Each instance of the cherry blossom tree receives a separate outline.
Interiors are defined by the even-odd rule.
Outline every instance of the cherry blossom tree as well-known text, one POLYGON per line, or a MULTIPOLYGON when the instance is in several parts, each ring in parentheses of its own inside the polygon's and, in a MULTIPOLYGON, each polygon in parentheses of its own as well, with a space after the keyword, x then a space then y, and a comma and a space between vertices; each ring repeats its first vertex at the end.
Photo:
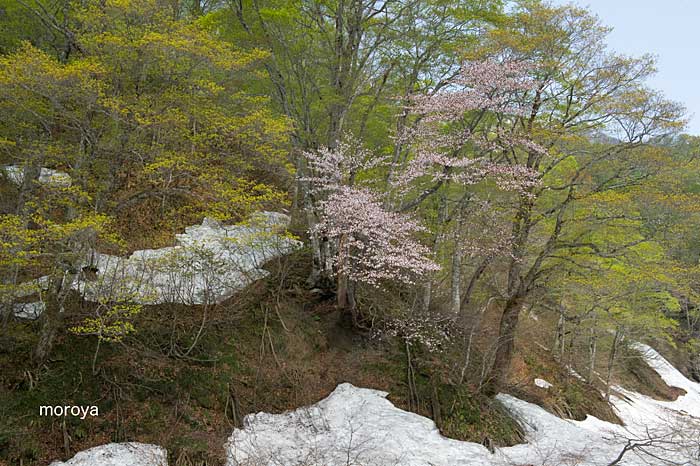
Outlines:
MULTIPOLYGON (((460 75, 443 91, 430 95, 414 97, 410 111, 420 119, 419 123, 399 136, 402 142, 407 142, 413 149, 414 154, 392 180, 395 187, 406 189, 411 183, 421 179, 428 179, 435 183, 434 187, 424 191, 418 199, 422 201, 427 193, 433 193, 447 181, 469 186, 488 179, 495 181, 499 188, 507 190, 523 190, 538 183, 539 174, 526 166, 518 163, 508 154, 519 149, 530 150, 542 153, 547 151, 521 132, 515 124, 510 125, 504 124, 525 113, 523 94, 535 88, 536 82, 526 76, 530 66, 525 63, 490 60, 465 63, 460 75)), ((414 201, 410 206, 418 205, 414 201)))
MULTIPOLYGON (((574 271, 589 276, 592 272, 582 265, 582 258, 593 256, 605 260, 629 253, 636 243, 620 238, 619 242, 604 231, 615 228, 615 216, 594 221, 598 233, 587 246, 581 248, 581 225, 575 220, 578 212, 595 196, 615 197, 639 182, 647 172, 639 158, 644 141, 658 140, 679 130, 683 123, 683 108, 647 88, 644 81, 654 72, 653 59, 647 56, 638 58, 616 55, 605 46, 605 38, 609 30, 585 9, 555 7, 539 2, 526 2, 514 10, 515 21, 486 35, 483 49, 474 52, 487 56, 498 50, 499 55, 537 64, 527 71, 533 85, 532 90, 515 93, 511 101, 523 111, 498 117, 494 140, 498 140, 502 132, 516 140, 524 140, 517 149, 503 154, 513 163, 520 163, 541 174, 541 184, 527 188, 515 200, 509 220, 512 236, 507 258, 503 263, 504 278, 498 290, 502 304, 498 318, 498 335, 492 364, 483 389, 486 394, 495 394, 507 383, 521 312, 558 275, 574 271), (606 135, 608 143, 595 140, 594 134, 606 135)), ((626 236, 639 233, 639 229, 633 227, 626 236)))
MULTIPOLYGON (((401 144, 411 147, 411 157, 388 165, 384 159, 375 157, 353 140, 340 141, 336 146, 305 154, 310 174, 303 179, 311 185, 319 221, 310 227, 311 241, 327 240, 327 268, 337 279, 338 305, 343 308, 355 309, 353 284, 362 283, 377 286, 386 281, 416 283, 417 278, 438 270, 438 265, 429 258, 433 251, 415 239, 416 234, 428 231, 407 213, 443 186, 456 185, 465 188, 489 180, 502 190, 524 192, 539 182, 539 174, 514 162, 507 154, 522 146, 527 150, 546 151, 513 128, 506 130, 504 125, 494 124, 507 119, 509 115, 523 115, 521 94, 531 89, 534 83, 526 77, 527 64, 505 61, 489 60, 465 64, 461 74, 443 91, 427 96, 414 97, 410 111, 417 117, 418 123, 398 136, 401 144), (388 169, 390 182, 385 192, 357 184, 358 175, 379 167, 388 169), (434 186, 425 188, 426 181, 434 186)), ((457 291, 461 280, 458 272, 461 267, 459 259, 468 248, 473 255, 475 244, 471 242, 454 249, 453 280, 457 291)), ((489 204, 476 200, 474 195, 461 194, 455 210, 464 211, 470 201, 476 209, 489 204)), ((459 294, 453 286, 453 302, 459 303, 459 294)), ((501 246, 508 238, 504 236, 496 241, 501 246)))
MULTIPOLYGON (((412 148, 412 152, 400 168, 394 168, 390 181, 400 210, 407 211, 418 207, 432 195, 440 195, 441 210, 450 210, 437 227, 434 249, 438 250, 449 238, 451 245, 451 311, 458 314, 468 298, 474 283, 496 256, 507 252, 512 232, 495 221, 482 246, 464 229, 471 219, 487 217, 493 204, 487 199, 481 199, 475 184, 491 183, 502 192, 526 196, 530 189, 540 183, 540 172, 520 163, 514 153, 521 151, 532 151, 543 154, 548 151, 532 140, 515 121, 526 114, 527 94, 539 84, 529 77, 530 64, 523 61, 488 59, 465 63, 460 74, 449 86, 434 94, 415 97, 409 110, 417 118, 417 123, 398 137, 401 143, 412 148), (478 264, 462 298, 462 259, 466 254, 478 264)), ((430 306, 431 294, 428 282, 423 301, 424 310, 430 306)))
POLYGON ((421 276, 439 270, 439 265, 429 258, 431 250, 416 239, 416 235, 427 230, 416 220, 406 213, 396 212, 387 209, 380 193, 368 187, 357 184, 356 179, 359 172, 377 167, 383 163, 382 159, 372 158, 370 152, 359 148, 356 141, 340 142, 334 149, 324 148, 306 155, 312 175, 305 179, 312 185, 312 192, 318 196, 317 205, 320 221, 310 229, 310 235, 326 238, 331 247, 330 266, 337 281, 337 292, 338 306, 342 309, 349 309, 356 320, 354 292, 355 282, 377 287, 388 282, 414 284, 421 276))
POLYGON ((366 188, 342 186, 323 203, 323 221, 315 227, 331 238, 336 238, 340 241, 334 265, 340 274, 345 274, 352 280, 376 286, 385 281, 395 280, 403 283, 414 284, 416 278, 439 268, 433 261, 427 258, 430 254, 429 249, 414 239, 416 234, 427 230, 422 225, 408 215, 386 210, 377 194, 366 188))

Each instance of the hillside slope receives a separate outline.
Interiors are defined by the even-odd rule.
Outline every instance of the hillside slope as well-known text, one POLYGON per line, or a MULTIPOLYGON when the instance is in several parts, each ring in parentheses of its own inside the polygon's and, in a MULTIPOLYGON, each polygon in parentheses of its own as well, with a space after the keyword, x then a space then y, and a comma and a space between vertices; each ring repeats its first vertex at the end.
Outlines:
MULTIPOLYGON (((293 465, 316 466, 354 465, 371 466, 401 465, 406 466, 471 466, 556 465, 602 466, 620 463, 630 466, 691 464, 698 459, 700 444, 697 435, 700 430, 700 384, 688 380, 653 349, 645 345, 637 345, 645 359, 664 380, 687 392, 673 402, 663 402, 617 387, 626 397, 613 397, 613 404, 625 423, 621 426, 590 417, 583 421, 569 421, 558 418, 540 407, 503 393, 497 398, 526 429, 526 443, 497 449, 493 454, 482 445, 444 438, 430 419, 397 408, 386 399, 388 392, 359 388, 347 383, 341 384, 326 398, 313 405, 277 415, 262 413, 247 416, 243 428, 234 430, 226 445, 228 466, 293 465)), ((54 466, 70 465, 161 466, 164 460, 155 447, 133 445, 108 445, 82 453, 66 463, 55 463, 54 466)))

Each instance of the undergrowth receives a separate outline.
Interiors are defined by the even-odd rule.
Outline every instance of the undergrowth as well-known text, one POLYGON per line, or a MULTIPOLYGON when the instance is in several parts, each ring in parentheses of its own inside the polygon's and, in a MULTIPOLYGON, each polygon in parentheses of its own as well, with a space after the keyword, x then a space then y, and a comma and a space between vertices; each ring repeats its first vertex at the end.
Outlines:
MULTIPOLYGON (((57 458, 69 458, 78 451, 108 442, 139 441, 161 445, 169 451, 171 465, 224 464, 224 441, 247 414, 261 411, 279 412, 318 402, 342 382, 388 391, 395 405, 432 417, 435 385, 442 411, 439 423, 444 434, 455 438, 492 444, 512 444, 521 438, 516 424, 493 403, 420 372, 416 382, 418 399, 410 403, 407 388, 406 359, 401 342, 377 339, 342 324, 333 303, 310 293, 303 287, 307 265, 304 253, 267 265, 273 273, 222 305, 209 310, 203 335, 190 355, 183 356, 201 322, 203 308, 172 305, 149 306, 134 322, 137 332, 120 343, 100 345, 95 374, 90 367, 96 347, 95 338, 62 333, 51 359, 41 368, 28 370, 27 358, 35 342, 36 322, 14 322, 10 337, 3 337, 0 353, 0 464, 45 464, 57 458), (40 405, 99 406, 99 416, 85 419, 38 417, 40 405)), ((78 321, 85 312, 75 298, 68 316, 78 321)))

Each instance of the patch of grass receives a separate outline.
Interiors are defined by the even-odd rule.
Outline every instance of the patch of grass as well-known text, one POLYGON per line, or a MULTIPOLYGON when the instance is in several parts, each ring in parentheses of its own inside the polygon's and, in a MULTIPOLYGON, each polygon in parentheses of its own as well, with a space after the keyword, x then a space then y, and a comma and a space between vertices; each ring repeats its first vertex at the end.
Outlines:
POLYGON ((559 417, 580 420, 584 420, 588 414, 612 423, 622 424, 610 405, 601 394, 600 387, 594 386, 572 375, 563 365, 572 363, 558 361, 545 346, 537 342, 546 341, 547 335, 546 328, 541 321, 535 322, 526 319, 522 323, 517 341, 517 352, 514 363, 517 368, 511 375, 511 386, 508 391, 517 397, 538 405, 559 417), (542 378, 553 385, 548 389, 537 387, 534 383, 534 378, 542 378))
POLYGON ((640 393, 658 400, 669 401, 674 401, 681 395, 685 394, 684 390, 677 387, 671 387, 666 384, 656 371, 649 366, 639 354, 631 354, 624 358, 622 362, 622 370, 619 376, 625 386, 630 388, 640 393))
POLYGON ((498 446, 508 446, 523 442, 524 435, 522 429, 518 423, 502 406, 498 401, 471 392, 465 386, 459 387, 444 385, 438 391, 441 404, 444 408, 443 420, 440 427, 443 434, 448 437, 466 441, 480 443, 490 448, 498 446))

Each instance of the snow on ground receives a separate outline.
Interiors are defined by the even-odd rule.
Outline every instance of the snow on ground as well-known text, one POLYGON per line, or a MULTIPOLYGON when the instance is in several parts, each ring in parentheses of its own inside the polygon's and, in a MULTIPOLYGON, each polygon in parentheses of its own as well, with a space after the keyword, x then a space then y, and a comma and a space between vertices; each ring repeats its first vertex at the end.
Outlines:
MULTIPOLYGON (((358 388, 346 383, 339 385, 328 397, 314 405, 277 415, 262 413, 246 416, 243 429, 236 429, 226 444, 227 466, 606 466, 616 459, 628 439, 648 440, 648 435, 659 436, 661 441, 674 441, 673 445, 661 443, 643 452, 629 451, 619 464, 629 466, 700 465, 700 436, 691 426, 700 410, 700 385, 687 379, 653 349, 641 344, 636 347, 667 383, 685 390, 686 394, 671 402, 657 401, 617 387, 620 395, 611 400, 625 423, 624 428, 589 416, 585 421, 564 420, 535 405, 501 393, 497 398, 521 423, 526 431, 527 443, 498 449, 492 454, 482 445, 443 438, 431 419, 398 409, 386 399, 387 392, 358 388)), ((165 449, 152 445, 131 443, 105 445, 81 452, 66 463, 56 462, 50 466, 167 466, 165 449)))
POLYGON ((45 303, 41 301, 34 301, 36 302, 21 303, 17 303, 13 304, 12 309, 15 317, 20 318, 18 319, 34 320, 38 319, 45 310, 45 303))
MULTIPOLYGON (((127 301, 145 304, 174 303, 193 304, 218 303, 228 298, 254 281, 264 277, 269 273, 261 268, 266 262, 294 251, 301 246, 301 242, 285 236, 282 232, 289 224, 289 217, 285 214, 270 212, 261 212, 254 215, 244 224, 228 226, 206 217, 201 225, 187 227, 185 233, 176 235, 177 246, 135 251, 129 258, 93 252, 84 265, 97 272, 93 279, 79 278, 71 286, 82 294, 88 301, 127 301)), ((33 319, 39 316, 46 307, 42 301, 15 303, 14 308, 15 317, 33 319)), ((48 289, 49 281, 47 276, 26 283, 15 295, 17 299, 48 289)))
POLYGON ((350 465, 373 466, 470 466, 547 465, 553 466, 580 465, 603 466, 609 462, 591 460, 591 454, 606 459, 615 457, 620 448, 597 435, 549 413, 538 406, 501 393, 497 398, 525 425, 530 443, 499 449, 493 454, 480 444, 457 441, 443 437, 430 419, 398 409, 386 399, 387 393, 375 390, 358 388, 346 383, 338 386, 327 398, 312 406, 277 415, 261 413, 246 417, 244 429, 235 429, 227 444, 227 466, 340 466, 350 465))
MULTIPOLYGON (((500 394, 496 397, 522 425, 526 433, 527 443, 497 449, 496 454, 498 458, 497 464, 501 466, 512 465, 553 466, 605 466, 616 457, 621 448, 616 444, 601 437, 599 433, 581 428, 571 421, 559 418, 538 406, 504 394, 500 394)), ((441 466, 448 466, 450 463, 435 463, 441 466)))
MULTIPOLYGON (((624 439, 635 439, 636 443, 642 443, 654 438, 654 445, 646 451, 665 459, 667 463, 655 462, 650 464, 676 464, 700 465, 700 384, 689 380, 654 349, 645 344, 637 343, 633 346, 640 352, 645 360, 661 377, 669 386, 681 388, 686 392, 674 401, 660 401, 618 386, 613 387, 617 395, 611 395, 610 400, 618 415, 624 421, 624 426, 610 424, 591 416, 577 424, 587 430, 598 433, 607 438, 619 442, 624 439)), ((650 454, 640 454, 638 459, 649 459, 650 454)))
POLYGON ((302 243, 278 233, 289 224, 289 217, 281 213, 261 212, 253 216, 246 224, 227 226, 206 217, 202 224, 186 228, 185 233, 176 235, 177 246, 137 251, 127 258, 97 253, 93 256, 90 265, 97 270, 97 280, 77 282, 76 288, 91 302, 113 297, 146 304, 171 303, 196 304, 218 303, 230 297, 238 291, 269 273, 261 268, 268 261, 289 253, 300 247, 302 243))
MULTIPOLYGON (((42 167, 38 179, 39 183, 57 187, 70 187, 72 182, 71 176, 64 172, 42 167)), ((5 166, 0 166, 0 171, 2 171, 9 181, 17 185, 22 185, 24 178, 24 168, 16 165, 9 165, 5 166)))
POLYGON ((345 383, 339 385, 328 397, 314 405, 278 415, 263 413, 247 416, 244 429, 236 429, 227 444, 227 466, 298 465, 401 465, 410 466, 427 465, 437 460, 441 464, 459 466, 495 466, 485 446, 447 439, 441 436, 432 420, 415 414, 397 409, 386 398, 388 393, 370 389, 357 388, 350 384, 345 383))
POLYGON ((534 378, 534 383, 537 387, 545 389, 550 389, 553 385, 549 382, 543 379, 537 378, 535 380, 534 378))
POLYGON ((635 347, 643 356, 646 361, 661 377, 669 386, 677 387, 682 389, 687 393, 673 402, 657 402, 662 406, 681 411, 684 411, 693 416, 700 418, 700 384, 687 379, 679 370, 674 367, 654 349, 645 344, 637 343, 635 347))
POLYGON ((71 459, 65 462, 54 462, 49 466, 167 466, 167 451, 161 447, 153 445, 138 443, 111 443, 86 450, 78 453, 71 459))
POLYGON ((388 393, 341 384, 326 398, 315 405, 276 415, 261 413, 245 417, 244 429, 236 429, 227 442, 227 466, 343 466, 350 465, 373 466, 377 465, 428 466, 530 466, 605 466, 615 460, 629 440, 648 441, 650 435, 654 440, 653 445, 645 449, 628 452, 619 465, 638 466, 677 464, 700 465, 698 430, 691 427, 700 409, 700 385, 687 379, 656 352, 645 345, 637 345, 645 358, 667 383, 684 389, 687 393, 673 402, 662 402, 616 387, 621 396, 610 399, 626 426, 618 426, 590 416, 584 421, 563 420, 535 405, 501 393, 497 398, 521 423, 526 431, 528 443, 498 449, 493 454, 479 444, 456 441, 442 437, 432 421, 424 417, 398 409, 386 399, 388 393))

